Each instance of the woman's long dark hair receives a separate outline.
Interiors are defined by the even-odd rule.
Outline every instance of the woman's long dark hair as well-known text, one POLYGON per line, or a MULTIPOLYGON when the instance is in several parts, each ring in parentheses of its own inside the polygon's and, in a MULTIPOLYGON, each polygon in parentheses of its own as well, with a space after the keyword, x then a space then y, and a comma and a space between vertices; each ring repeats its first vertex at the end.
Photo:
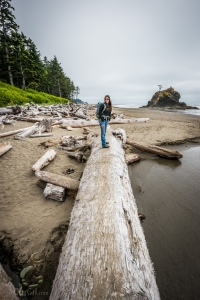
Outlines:
POLYGON ((109 100, 108 107, 111 112, 112 110, 112 103, 109 95, 107 95, 104 97, 104 101, 105 103, 105 99, 108 98, 109 98, 109 100))

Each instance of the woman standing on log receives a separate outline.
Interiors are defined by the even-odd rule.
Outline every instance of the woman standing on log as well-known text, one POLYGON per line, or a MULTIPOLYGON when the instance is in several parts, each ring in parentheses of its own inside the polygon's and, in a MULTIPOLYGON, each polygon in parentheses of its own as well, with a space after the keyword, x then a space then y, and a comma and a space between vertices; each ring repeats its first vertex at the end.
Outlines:
POLYGON ((110 121, 112 108, 112 105, 109 94, 104 97, 104 103, 101 103, 99 110, 99 115, 100 117, 99 122, 101 129, 101 136, 102 148, 109 148, 108 142, 106 142, 106 133, 108 122, 110 121))

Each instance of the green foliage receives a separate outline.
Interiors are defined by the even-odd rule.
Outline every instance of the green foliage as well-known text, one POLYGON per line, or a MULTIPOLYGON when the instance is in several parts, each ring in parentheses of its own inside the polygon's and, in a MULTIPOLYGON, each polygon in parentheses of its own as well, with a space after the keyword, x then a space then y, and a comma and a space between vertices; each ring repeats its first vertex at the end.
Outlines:
POLYGON ((0 83, 0 107, 11 105, 23 105, 27 103, 33 102, 37 104, 59 104, 57 103, 65 104, 69 101, 68 99, 54 96, 43 92, 38 92, 34 90, 31 89, 23 90, 19 88, 14 87, 8 84, 1 82, 0 83))
MULTIPOLYGON (((78 89, 70 78, 66 76, 63 69, 56 56, 55 56, 49 61, 45 55, 43 61, 35 44, 31 39, 26 37, 22 32, 19 32, 19 26, 15 23, 14 8, 10 5, 11 0, 0 0, 0 81, 9 83, 14 86, 24 89, 30 88, 67 99, 73 99, 78 96, 78 89)), ((42 98, 38 97, 38 101, 42 102, 42 98)), ((55 102, 55 99, 51 100, 55 102)))

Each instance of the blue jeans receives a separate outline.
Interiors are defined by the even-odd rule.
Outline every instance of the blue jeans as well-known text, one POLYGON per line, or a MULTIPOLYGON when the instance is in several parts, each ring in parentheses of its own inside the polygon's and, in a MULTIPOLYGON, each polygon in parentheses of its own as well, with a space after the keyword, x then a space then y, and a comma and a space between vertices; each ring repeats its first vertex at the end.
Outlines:
POLYGON ((99 122, 101 130, 101 137, 102 147, 106 146, 106 133, 108 122, 107 120, 101 121, 103 120, 99 119, 99 122))

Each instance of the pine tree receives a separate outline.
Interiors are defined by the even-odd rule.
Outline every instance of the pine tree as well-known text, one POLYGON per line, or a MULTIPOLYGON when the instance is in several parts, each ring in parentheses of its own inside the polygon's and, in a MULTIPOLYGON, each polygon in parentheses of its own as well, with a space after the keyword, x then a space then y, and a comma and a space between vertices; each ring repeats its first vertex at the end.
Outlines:
POLYGON ((9 79, 11 85, 13 85, 13 80, 12 69, 13 61, 12 61, 10 56, 10 52, 12 45, 11 40, 12 42, 12 40, 11 36, 13 32, 17 32, 17 31, 19 27, 16 23, 15 21, 15 17, 12 12, 15 9, 10 5, 11 0, 0 0, 0 38, 1 44, 0 48, 2 53, 1 66, 1 68, 5 70, 5 66, 7 67, 7 71, 9 79))

